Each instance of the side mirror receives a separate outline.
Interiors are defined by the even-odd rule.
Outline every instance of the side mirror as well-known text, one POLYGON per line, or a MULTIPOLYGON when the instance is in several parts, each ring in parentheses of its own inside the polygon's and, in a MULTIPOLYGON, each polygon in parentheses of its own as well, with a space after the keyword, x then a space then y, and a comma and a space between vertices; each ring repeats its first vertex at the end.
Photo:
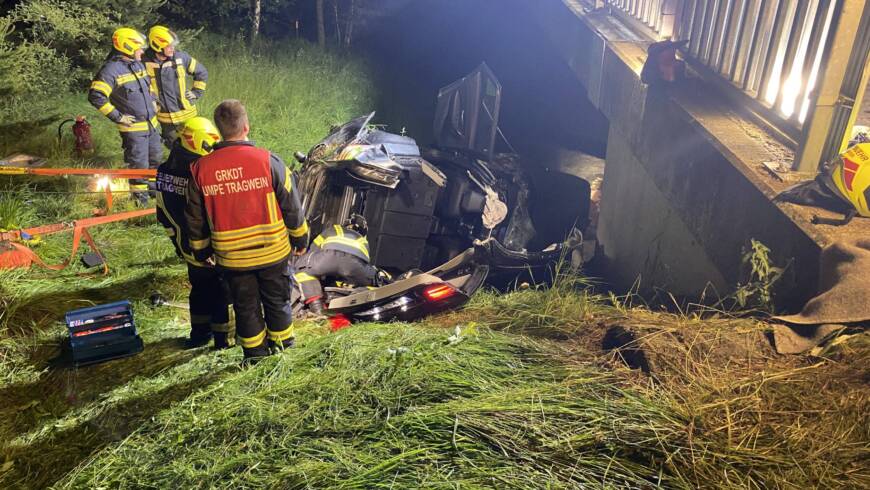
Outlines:
POLYGON ((294 158, 300 163, 305 163, 307 160, 307 155, 299 151, 298 151, 294 153, 294 158))

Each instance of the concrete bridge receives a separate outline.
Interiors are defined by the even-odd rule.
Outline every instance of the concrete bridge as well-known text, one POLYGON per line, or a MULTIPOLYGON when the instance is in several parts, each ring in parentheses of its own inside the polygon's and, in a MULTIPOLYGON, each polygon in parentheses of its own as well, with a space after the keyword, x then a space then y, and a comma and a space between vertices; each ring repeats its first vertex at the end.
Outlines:
POLYGON ((639 278, 641 290, 659 289, 696 298, 705 291, 725 295, 749 278, 743 255, 755 239, 770 248, 773 265, 789 267, 778 289, 777 303, 787 309, 795 308, 817 292, 819 251, 832 241, 870 232, 870 220, 857 219, 845 227, 813 225, 810 217, 825 210, 773 203, 772 198, 797 180, 811 178, 820 161, 837 155, 860 113, 870 41, 870 7, 863 1, 642 1, 537 0, 528 3, 528 14, 552 40, 590 99, 610 122, 598 236, 611 281, 627 289, 639 278), (639 78, 649 43, 668 37, 691 40, 685 57, 690 65, 690 78, 673 86, 649 88, 639 78))

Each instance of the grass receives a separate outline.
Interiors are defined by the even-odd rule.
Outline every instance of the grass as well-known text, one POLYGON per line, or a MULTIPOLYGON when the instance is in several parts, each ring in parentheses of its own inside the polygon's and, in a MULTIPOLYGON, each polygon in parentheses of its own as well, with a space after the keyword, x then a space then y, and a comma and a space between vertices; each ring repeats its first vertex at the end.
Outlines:
MULTIPOLYGON (((92 229, 111 267, 109 276, 90 275, 76 262, 60 274, 39 269, 0 271, 0 488, 491 488, 699 488, 869 488, 870 398, 866 384, 870 342, 859 336, 816 357, 777 357, 764 339, 766 324, 729 315, 656 313, 622 298, 595 295, 581 278, 564 276, 550 289, 532 287, 507 294, 479 293, 466 309, 417 324, 358 325, 333 334, 320 324, 300 324, 297 348, 250 369, 239 369, 240 351, 182 350, 188 327, 186 310, 152 306, 147 298, 155 292, 182 303, 187 293, 185 270, 153 218, 92 229), (66 310, 130 298, 147 349, 137 356, 77 370, 57 365, 66 310), (601 348, 614 326, 628 332, 650 366, 647 374, 624 367, 626 350, 601 348)), ((292 150, 306 150, 335 123, 370 110, 371 88, 361 64, 298 43, 249 51, 241 46, 211 39, 214 50, 193 53, 211 69, 209 89, 201 107, 206 114, 222 98, 239 97, 249 105, 255 140, 290 161, 292 150)), ((6 179, 0 180, 0 220, 8 226, 26 226, 88 216, 100 200, 81 179, 6 179)), ((70 141, 57 144, 51 126, 15 136, 0 132, 1 153, 24 151, 49 157, 53 165, 120 164, 119 141, 113 127, 88 108, 81 93, 51 103, 60 113, 90 113, 99 152, 88 160, 69 160, 70 141)), ((48 236, 35 250, 49 263, 68 258, 69 235, 48 236)))

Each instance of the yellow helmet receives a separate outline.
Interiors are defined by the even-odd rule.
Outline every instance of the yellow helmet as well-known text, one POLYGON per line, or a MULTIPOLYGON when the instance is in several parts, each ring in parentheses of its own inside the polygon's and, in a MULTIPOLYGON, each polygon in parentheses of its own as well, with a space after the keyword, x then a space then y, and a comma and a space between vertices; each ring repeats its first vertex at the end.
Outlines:
POLYGON ((853 146, 844 153, 840 157, 829 170, 828 178, 826 182, 839 196, 852 204, 860 216, 870 217, 870 208, 868 208, 868 200, 870 200, 870 143, 860 143, 853 146))
POLYGON ((167 27, 158 25, 154 25, 148 32, 148 41, 151 48, 156 52, 162 52, 164 48, 174 45, 178 43, 178 38, 176 34, 167 27))
POLYGON ((191 152, 201 155, 208 155, 212 150, 213 145, 220 141, 220 133, 210 120, 204 117, 194 117, 187 121, 179 134, 182 147, 191 152))
POLYGON ((136 51, 145 47, 146 40, 144 35, 132 28, 126 27, 121 27, 114 31, 112 38, 113 45, 116 50, 126 55, 133 56, 136 51))

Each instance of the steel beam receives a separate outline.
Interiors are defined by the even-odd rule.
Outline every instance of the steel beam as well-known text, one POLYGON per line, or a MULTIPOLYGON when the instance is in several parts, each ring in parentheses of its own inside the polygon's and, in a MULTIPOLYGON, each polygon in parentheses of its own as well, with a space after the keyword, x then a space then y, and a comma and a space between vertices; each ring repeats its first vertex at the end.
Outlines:
POLYGON ((855 120, 867 82, 867 68, 870 51, 870 7, 867 0, 840 0, 841 6, 836 12, 825 49, 826 53, 817 80, 814 100, 803 128, 803 133, 794 164, 794 169, 803 172, 816 172, 819 164, 834 157, 844 146, 855 120))

